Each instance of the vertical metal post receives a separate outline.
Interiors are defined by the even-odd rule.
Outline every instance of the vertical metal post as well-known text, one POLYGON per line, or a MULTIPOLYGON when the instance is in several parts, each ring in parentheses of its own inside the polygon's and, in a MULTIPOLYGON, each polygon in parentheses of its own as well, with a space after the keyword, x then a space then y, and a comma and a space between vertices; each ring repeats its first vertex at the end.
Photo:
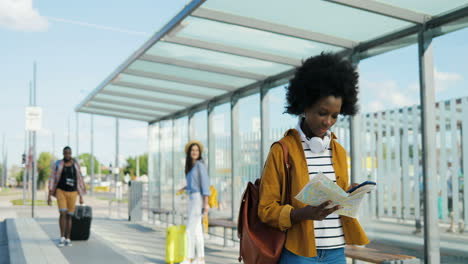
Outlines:
POLYGON ((463 198, 464 210, 463 208, 464 216, 464 229, 467 230, 468 224, 468 99, 463 97, 462 102, 462 157, 463 157, 462 161, 464 182, 463 193, 463 198))
MULTIPOLYGON (((27 165, 28 163, 27 170, 27 182, 28 194, 30 190, 32 193, 32 159, 33 161, 32 154, 32 131, 28 131, 28 140, 27 159, 27 165)), ((29 87, 29 106, 33 106, 33 85, 31 81, 30 80, 29 87)))
POLYGON ((269 98, 268 94, 269 90, 269 86, 263 85, 260 89, 260 113, 261 131, 260 135, 261 147, 261 159, 260 170, 264 169, 262 165, 266 160, 269 152, 269 148, 268 144, 270 141, 270 131, 269 108, 269 98))
POLYGON ((447 220, 447 213, 448 209, 447 204, 448 204, 447 195, 447 152, 446 135, 447 137, 446 128, 446 105, 445 101, 439 103, 439 107, 435 110, 439 112, 439 126, 440 144, 440 148, 439 157, 437 157, 439 164, 438 168, 440 180, 438 184, 439 188, 441 188, 442 202, 442 212, 443 220, 447 220))
MULTIPOLYGON (((361 171, 362 160, 361 153, 361 129, 360 125, 362 122, 361 120, 362 118, 359 112, 354 116, 350 117, 350 143, 351 165, 351 172, 350 183, 354 183, 358 181, 358 176, 361 171)), ((351 63, 356 67, 356 71, 358 71, 359 58, 359 54, 353 54, 351 57, 351 63)), ((361 92, 357 95, 360 97, 361 92)))
POLYGON ((437 209, 437 197, 436 182, 437 178, 435 165, 436 161, 436 152, 434 143, 436 139, 435 134, 435 115, 434 110, 435 102, 435 98, 433 58, 433 51, 431 31, 424 29, 418 34, 419 67, 421 107, 422 133, 423 180, 424 184, 424 234, 425 264, 440 263, 440 246, 437 209))
MULTIPOLYGON (((33 131, 33 162, 32 183, 32 218, 36 217, 35 216, 34 207, 35 203, 36 191, 36 187, 37 169, 36 150, 37 136, 37 132, 33 131)), ((37 91, 36 72, 36 64, 34 61, 33 74, 33 84, 34 82, 33 88, 34 86, 33 92, 34 90, 33 97, 33 106, 37 106, 36 95, 37 91)))
POLYGON ((28 141, 28 136, 29 132, 25 131, 24 146, 24 154, 26 159, 24 164, 22 176, 23 178, 23 205, 27 204, 26 203, 26 191, 27 191, 26 187, 27 183, 27 179, 28 161, 27 162, 28 156, 28 151, 27 149, 28 145, 26 144, 30 143, 28 141))
POLYGON ((5 178, 6 166, 6 162, 5 145, 5 134, 3 134, 2 149, 2 157, 3 161, 1 174, 0 183, 0 187, 6 187, 6 181, 5 183, 6 176, 5 178))
POLYGON ((75 126, 76 136, 75 134, 76 138, 75 155, 77 157, 78 163, 79 161, 79 131, 80 131, 79 128, 79 114, 77 111, 75 116, 76 118, 76 128, 75 126))
POLYGON ((189 113, 188 116, 188 139, 189 141, 194 139, 193 132, 192 134, 193 130, 193 115, 194 115, 193 113, 189 113))
POLYGON ((111 174, 114 174, 115 190, 115 197, 117 200, 120 196, 119 195, 118 189, 119 177, 120 168, 119 170, 119 118, 116 118, 115 121, 116 121, 115 126, 116 131, 115 134, 115 151, 116 151, 115 155, 114 172, 111 172, 111 174))
POLYGON ((159 157, 158 162, 158 167, 159 173, 158 178, 159 176, 158 185, 158 190, 159 198, 158 205, 159 203, 159 208, 162 208, 162 186, 161 181, 163 173, 162 168, 163 161, 162 160, 162 129, 162 122, 159 122, 158 125, 158 152, 159 150, 158 157, 159 157))
MULTIPOLYGON (((451 172, 452 172, 450 176, 452 181, 452 207, 453 213, 454 225, 458 225, 460 215, 459 200, 459 170, 460 166, 459 161, 459 156, 458 129, 457 106, 456 99, 450 99, 450 113, 451 119, 450 123, 451 137, 451 149, 452 147, 451 156, 451 172)), ((445 181, 444 185, 448 185, 445 181)))
MULTIPOLYGON (((171 137, 172 141, 171 146, 171 168, 172 188, 171 192, 172 200, 172 211, 174 212, 176 211, 175 196, 176 189, 175 184, 175 171, 174 173, 175 167, 175 149, 176 125, 175 118, 170 121, 172 122, 171 127, 171 137)), ((173 213, 173 218, 172 216, 173 224, 175 224, 175 213, 173 213)), ((137 159, 137 173, 139 174, 138 169, 139 171, 139 163, 137 159)), ((169 222, 169 219, 166 219, 167 222, 169 222)))
POLYGON ((238 157, 240 145, 239 132, 239 107, 238 103, 239 97, 237 93, 234 93, 231 98, 231 182, 232 208, 231 216, 233 221, 235 220, 237 212, 237 208, 239 207, 239 199, 237 191, 235 186, 241 183, 241 176, 239 172, 238 166, 235 165, 238 163, 238 157))
POLYGON ((207 148, 208 150, 208 168, 210 179, 214 179, 219 180, 218 178, 215 178, 215 170, 216 166, 215 157, 216 159, 215 152, 215 144, 214 123, 214 107, 212 104, 208 104, 207 113, 207 130, 208 136, 207 140, 208 144, 207 148))
POLYGON ((94 192, 94 165, 95 167, 94 162, 94 115, 92 114, 91 113, 90 118, 91 125, 90 132, 91 153, 90 158, 90 181, 91 179, 90 188, 90 194, 92 195, 94 192))

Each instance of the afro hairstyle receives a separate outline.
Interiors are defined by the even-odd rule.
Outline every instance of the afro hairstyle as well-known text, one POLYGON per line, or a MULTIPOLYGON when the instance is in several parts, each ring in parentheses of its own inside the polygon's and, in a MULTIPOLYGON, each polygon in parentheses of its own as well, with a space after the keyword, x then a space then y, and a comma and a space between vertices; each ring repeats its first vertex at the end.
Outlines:
POLYGON ((286 95, 287 103, 285 112, 294 115, 302 115, 306 109, 312 106, 322 98, 330 96, 340 97, 342 100, 342 105, 340 114, 354 116, 358 111, 357 99, 358 91, 358 74, 352 64, 335 54, 329 53, 321 53, 320 55, 308 58, 296 71, 294 76, 290 81, 286 89, 286 95))

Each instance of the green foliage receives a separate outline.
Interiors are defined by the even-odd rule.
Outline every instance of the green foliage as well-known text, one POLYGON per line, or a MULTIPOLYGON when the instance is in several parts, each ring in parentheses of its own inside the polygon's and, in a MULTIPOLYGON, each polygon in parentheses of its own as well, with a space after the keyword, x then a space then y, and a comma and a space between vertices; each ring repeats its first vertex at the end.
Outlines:
POLYGON ((124 174, 128 174, 132 176, 132 177, 136 175, 136 158, 140 159, 139 160, 139 164, 140 176, 143 175, 148 174, 148 154, 144 154, 136 157, 137 158, 131 157, 127 158, 126 163, 127 161, 127 165, 124 170, 124 174))
MULTIPOLYGON (((80 166, 86 166, 87 170, 87 175, 90 175, 91 173, 91 155, 88 153, 84 153, 80 155, 79 156, 79 160, 80 166)), ((99 172, 99 166, 100 166, 98 161, 96 158, 96 156, 94 156, 94 172, 95 174, 99 172)))
POLYGON ((38 177, 37 181, 38 185, 40 185, 47 181, 51 173, 52 168, 53 164, 53 156, 51 153, 47 152, 43 152, 41 153, 40 153, 38 161, 37 160, 38 177))
POLYGON ((18 185, 21 184, 22 184, 23 178, 23 176, 24 168, 20 168, 22 169, 15 175, 16 182, 17 180, 18 185))

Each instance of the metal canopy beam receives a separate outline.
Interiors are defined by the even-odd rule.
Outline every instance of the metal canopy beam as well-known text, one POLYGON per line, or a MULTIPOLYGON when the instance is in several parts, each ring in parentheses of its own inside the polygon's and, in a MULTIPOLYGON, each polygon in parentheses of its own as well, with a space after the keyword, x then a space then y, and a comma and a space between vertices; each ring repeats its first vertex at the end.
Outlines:
POLYGON ((153 92, 158 92, 170 95, 174 95, 184 97, 203 99, 207 99, 212 97, 211 96, 203 95, 199 93, 182 91, 179 91, 168 88, 158 87, 156 86, 139 84, 131 82, 119 81, 117 81, 112 83, 113 85, 118 86, 129 88, 131 89, 142 90, 153 92))
POLYGON ((191 105, 190 103, 183 103, 165 99, 154 97, 137 95, 130 93, 123 92, 109 91, 104 90, 100 92, 100 94, 104 94, 122 97, 131 98, 132 98, 149 102, 158 102, 163 103, 170 104, 182 107, 187 107, 191 105))
POLYGON ((268 22, 257 19, 250 18, 213 10, 201 7, 192 12, 191 16, 230 24, 249 28, 273 33, 282 35, 321 43, 346 48, 351 48, 357 45, 358 43, 354 41, 329 35, 305 30, 288 26, 268 22))
POLYGON ((123 73, 132 75, 136 76, 149 78, 174 82, 204 87, 221 90, 227 91, 231 91, 236 89, 238 87, 223 84, 206 81, 197 80, 176 76, 144 71, 138 70, 126 69, 123 73))
POLYGON ((77 110, 84 106, 88 102, 94 98, 98 93, 114 79, 124 70, 142 55, 149 49, 165 35, 173 29, 177 27, 179 23, 193 11, 206 1, 204 0, 193 0, 185 6, 183 10, 182 10, 161 29, 160 31, 153 35, 151 39, 145 43, 128 58, 110 75, 79 104, 76 108, 77 110))
POLYGON ((431 19, 430 15, 398 7, 387 4, 373 0, 324 0, 326 1, 342 5, 349 7, 358 9, 393 18, 413 23, 422 24, 431 19))
POLYGON ((269 76, 265 75, 252 73, 246 71, 242 71, 221 67, 203 64, 167 57, 151 55, 144 55, 139 58, 142 60, 177 66, 187 68, 200 70, 214 73, 218 73, 247 79, 258 80, 262 80, 267 78, 269 76))
POLYGON ((130 107, 119 104, 113 104, 98 102, 94 100, 87 104, 87 107, 102 108, 106 108, 115 109, 116 111, 125 112, 138 112, 138 115, 141 114, 153 116, 155 115, 159 116, 163 116, 168 114, 168 112, 163 112, 151 110, 139 107, 139 108, 130 107))
POLYGON ((138 117, 136 116, 123 114, 113 113, 109 113, 105 111, 101 111, 97 109, 91 109, 84 107, 77 112, 92 114, 95 115, 109 116, 112 117, 117 117, 127 119, 142 121, 147 122, 151 119, 149 118, 138 117))
POLYGON ((298 66, 302 64, 300 60, 268 53, 262 52, 231 46, 214 43, 191 38, 171 36, 166 36, 161 40, 169 43, 173 43, 181 45, 193 47, 234 55, 256 59, 276 63, 294 66, 298 66))
POLYGON ((109 111, 126 114, 128 114, 140 116, 145 116, 149 117, 162 116, 159 114, 154 114, 142 111, 135 110, 131 110, 123 109, 119 108, 117 104, 115 107, 98 105, 98 104, 92 102, 87 105, 88 109, 89 108, 99 109, 109 111))
POLYGON ((113 104, 131 107, 133 107, 137 109, 146 110, 151 110, 164 112, 168 113, 173 110, 165 108, 139 104, 135 103, 130 103, 123 100, 115 100, 99 98, 94 98, 92 102, 96 102, 113 104))

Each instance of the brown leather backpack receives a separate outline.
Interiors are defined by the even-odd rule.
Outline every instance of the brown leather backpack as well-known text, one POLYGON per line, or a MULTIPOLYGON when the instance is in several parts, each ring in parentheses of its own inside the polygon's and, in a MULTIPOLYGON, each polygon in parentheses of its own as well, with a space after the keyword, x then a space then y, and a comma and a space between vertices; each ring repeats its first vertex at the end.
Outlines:
MULTIPOLYGON (((239 262, 243 261, 247 264, 271 264, 279 262, 280 257, 286 240, 286 232, 285 232, 261 222, 258 216, 259 193, 260 183, 261 179, 256 179, 255 183, 249 182, 243 194, 238 217, 238 236, 240 240, 240 251, 239 262)), ((283 148, 284 159, 286 168, 286 201, 283 201, 283 204, 291 204, 291 179, 289 170, 290 166, 288 158, 288 148, 281 140, 272 144, 272 146, 278 142, 283 148)))

